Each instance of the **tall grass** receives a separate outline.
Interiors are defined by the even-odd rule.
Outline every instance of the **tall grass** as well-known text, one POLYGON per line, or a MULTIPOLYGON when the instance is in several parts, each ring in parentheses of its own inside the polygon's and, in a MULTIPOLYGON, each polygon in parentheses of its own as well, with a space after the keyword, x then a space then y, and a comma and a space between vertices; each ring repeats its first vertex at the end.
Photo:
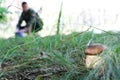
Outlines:
POLYGON ((77 36, 73 36, 77 33, 73 33, 69 35, 60 35, 50 36, 43 38, 42 38, 38 36, 30 36, 23 38, 13 38, 5 40, 6 39, 0 39, 0 60, 2 67, 0 71, 0 78, 8 79, 12 77, 12 79, 16 79, 22 77, 23 80, 26 78, 33 80, 38 76, 45 80, 51 79, 52 80, 99 80, 118 80, 119 78, 119 67, 120 61, 119 54, 119 46, 120 48, 119 41, 119 33, 112 33, 115 35, 111 35, 106 33, 98 34, 94 34, 94 38, 93 36, 92 38, 93 32, 87 32, 77 36), (106 44, 108 47, 107 51, 106 51, 100 56, 104 59, 103 60, 96 68, 91 70, 91 69, 86 68, 84 60, 85 59, 84 50, 86 46, 91 38, 93 43, 99 43, 106 44), (71 36, 72 36, 72 38, 63 42, 63 40, 71 36), (101 70, 103 70, 103 71, 100 75, 101 70))

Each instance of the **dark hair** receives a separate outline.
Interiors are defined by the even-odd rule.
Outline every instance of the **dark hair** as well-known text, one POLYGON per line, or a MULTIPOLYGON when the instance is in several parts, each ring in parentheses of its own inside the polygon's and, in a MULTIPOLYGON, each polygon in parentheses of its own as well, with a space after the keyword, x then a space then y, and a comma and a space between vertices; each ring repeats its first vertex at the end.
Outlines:
POLYGON ((22 6, 27 4, 27 2, 22 2, 22 6))

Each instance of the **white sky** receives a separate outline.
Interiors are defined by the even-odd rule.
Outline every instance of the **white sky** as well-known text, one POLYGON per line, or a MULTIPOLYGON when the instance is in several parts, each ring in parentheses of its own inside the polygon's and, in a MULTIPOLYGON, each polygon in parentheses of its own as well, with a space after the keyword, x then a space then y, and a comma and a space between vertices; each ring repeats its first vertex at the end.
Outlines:
MULTIPOLYGON (((120 8, 120 0, 63 0, 63 2, 65 6, 66 9, 70 10, 74 10, 84 8, 90 8, 95 9, 98 8, 96 9, 101 8, 104 9, 102 8, 109 9, 113 9, 120 8)), ((20 2, 25 1, 29 3, 30 5, 31 6, 37 9, 42 6, 48 6, 48 8, 51 8, 49 7, 54 8, 58 6, 59 6, 59 5, 62 0, 15 0, 18 2, 19 1, 20 2)), ((12 2, 12 0, 9 0, 8 3, 12 2)))
MULTIPOLYGON (((12 4, 20 7, 21 7, 20 5, 22 4, 19 2, 25 1, 29 3, 29 6, 33 8, 37 11, 40 9, 41 6, 43 9, 44 12, 45 10, 45 13, 50 13, 58 11, 61 3, 61 1, 63 1, 63 12, 69 14, 67 13, 71 14, 80 12, 82 9, 93 9, 91 10, 98 9, 105 9, 111 11, 111 13, 113 13, 117 11, 118 12, 120 12, 120 0, 15 0, 16 1, 12 4)), ((8 6, 13 0, 6 0, 8 6)))

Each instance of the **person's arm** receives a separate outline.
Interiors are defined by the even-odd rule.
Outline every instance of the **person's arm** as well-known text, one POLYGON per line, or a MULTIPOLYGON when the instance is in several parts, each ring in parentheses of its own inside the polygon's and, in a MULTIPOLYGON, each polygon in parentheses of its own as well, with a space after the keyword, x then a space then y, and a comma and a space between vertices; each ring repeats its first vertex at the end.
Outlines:
POLYGON ((18 22, 17 27, 18 29, 21 25, 23 20, 23 11, 20 17, 18 22))
POLYGON ((34 24, 36 20, 35 19, 36 15, 35 11, 31 10, 30 10, 29 14, 30 12, 30 18, 27 24, 27 27, 34 27, 33 24, 34 24))

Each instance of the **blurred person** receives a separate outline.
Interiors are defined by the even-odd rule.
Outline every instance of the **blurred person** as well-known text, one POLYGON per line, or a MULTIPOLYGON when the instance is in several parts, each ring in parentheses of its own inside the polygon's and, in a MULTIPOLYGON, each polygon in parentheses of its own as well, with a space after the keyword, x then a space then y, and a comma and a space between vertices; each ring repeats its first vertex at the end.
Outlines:
POLYGON ((29 6, 28 6, 27 2, 22 2, 22 8, 23 10, 19 19, 17 26, 17 32, 15 33, 17 37, 18 36, 23 37, 23 34, 26 33, 29 35, 29 34, 33 32, 34 33, 35 33, 41 30, 43 26, 43 21, 42 20, 39 16, 33 9, 29 8, 29 6), (25 26, 21 26, 21 25, 24 20, 26 24, 25 26))

